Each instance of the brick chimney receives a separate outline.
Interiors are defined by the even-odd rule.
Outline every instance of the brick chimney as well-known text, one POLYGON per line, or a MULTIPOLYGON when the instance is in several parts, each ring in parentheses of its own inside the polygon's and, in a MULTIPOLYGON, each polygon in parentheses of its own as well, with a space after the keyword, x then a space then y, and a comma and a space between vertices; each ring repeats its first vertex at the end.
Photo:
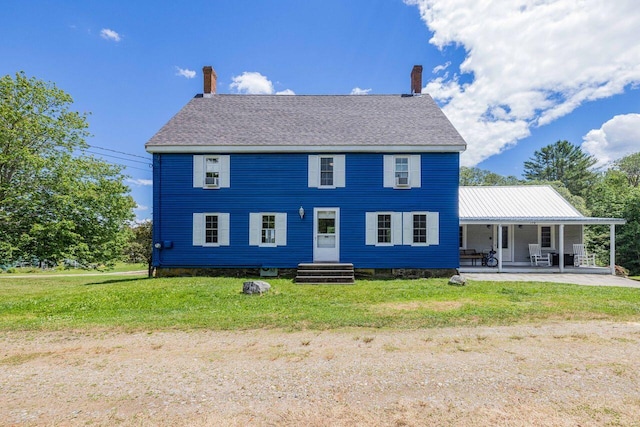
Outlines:
POLYGON ((204 85, 203 96, 206 97, 212 97, 210 96, 216 93, 217 74, 214 69, 210 66, 203 66, 204 85))
POLYGON ((411 94, 421 94, 422 88, 422 73, 423 67, 420 65, 414 65, 411 74, 411 94))

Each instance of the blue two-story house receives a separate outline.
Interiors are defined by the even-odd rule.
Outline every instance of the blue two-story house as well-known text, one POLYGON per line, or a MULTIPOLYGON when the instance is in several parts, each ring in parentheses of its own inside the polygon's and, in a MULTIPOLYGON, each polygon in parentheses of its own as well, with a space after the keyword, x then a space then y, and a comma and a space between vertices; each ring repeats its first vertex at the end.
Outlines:
POLYGON ((459 231, 458 206, 459 155, 467 147, 465 142, 430 96, 421 93, 421 67, 416 66, 412 72, 412 93, 408 95, 303 96, 299 95, 221 95, 215 93, 216 75, 211 67, 204 67, 205 93, 196 96, 148 141, 146 148, 153 156, 153 264, 158 270, 182 268, 291 269, 302 263, 351 263, 357 269, 454 269, 459 267, 459 231))

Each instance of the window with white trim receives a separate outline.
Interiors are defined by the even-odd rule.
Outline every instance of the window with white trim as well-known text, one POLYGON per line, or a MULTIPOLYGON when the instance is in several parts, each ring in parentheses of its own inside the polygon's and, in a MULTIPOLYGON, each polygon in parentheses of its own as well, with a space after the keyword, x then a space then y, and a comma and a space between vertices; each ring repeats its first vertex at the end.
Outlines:
POLYGON ((219 187, 220 166, 218 157, 205 157, 205 187, 219 187))
POLYGON ((439 245, 439 213, 435 212, 366 212, 365 216, 366 232, 366 245, 385 246, 401 245, 420 246, 439 245))
POLYGON ((385 246, 402 245, 402 213, 398 212, 368 212, 365 214, 366 232, 366 245, 385 246))
POLYGON ((193 155, 193 188, 215 189, 226 188, 230 187, 230 155, 193 155))
POLYGON ((538 229, 540 247, 544 249, 555 249, 555 228, 552 226, 539 226, 538 229))
POLYGON ((209 246, 213 247, 229 245, 229 233, 230 213, 193 213, 193 246, 209 246))
POLYGON ((421 159, 420 155, 384 155, 383 160, 384 175, 383 178, 383 186, 387 188, 404 189, 417 188, 421 187, 421 159))
POLYGON ((439 212, 403 212, 403 244, 414 246, 426 246, 439 244, 439 212))
POLYGON ((427 214, 413 214, 413 244, 427 244, 427 214))
POLYGON ((270 213, 250 213, 249 224, 249 244, 253 246, 267 247, 286 246, 287 242, 287 213, 270 213))
POLYGON ((308 187, 312 188, 331 189, 345 187, 345 155, 308 155, 308 187))

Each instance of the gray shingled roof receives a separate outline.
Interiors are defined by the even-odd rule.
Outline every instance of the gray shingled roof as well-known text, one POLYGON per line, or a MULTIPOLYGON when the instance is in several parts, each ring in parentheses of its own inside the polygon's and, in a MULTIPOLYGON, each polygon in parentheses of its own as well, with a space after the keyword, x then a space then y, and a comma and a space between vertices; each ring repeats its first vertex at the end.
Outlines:
POLYGON ((389 95, 321 95, 317 96, 297 95, 214 95, 207 98, 200 96, 195 97, 147 142, 146 149, 150 152, 180 152, 217 151, 222 152, 311 151, 412 151, 419 152, 432 151, 460 152, 466 149, 466 143, 429 95, 413 96, 389 95))

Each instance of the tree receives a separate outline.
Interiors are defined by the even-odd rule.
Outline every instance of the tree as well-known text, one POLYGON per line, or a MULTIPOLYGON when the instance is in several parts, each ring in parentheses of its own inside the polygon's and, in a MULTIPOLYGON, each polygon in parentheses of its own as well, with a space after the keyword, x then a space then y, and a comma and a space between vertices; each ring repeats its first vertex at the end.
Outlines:
POLYGON ((573 195, 583 196, 585 191, 593 182, 597 175, 589 169, 597 163, 595 158, 583 152, 579 146, 572 144, 566 140, 562 140, 534 152, 534 156, 524 163, 524 175, 527 180, 550 181, 560 181, 573 195))
POLYGON ((462 166, 460 169, 460 185, 467 186, 483 186, 516 185, 521 182, 514 176, 509 176, 505 177, 487 170, 480 169, 475 167, 471 168, 462 166))
POLYGON ((152 221, 145 221, 131 227, 132 238, 126 250, 126 257, 129 262, 136 263, 145 262, 148 266, 149 277, 151 277, 153 272, 152 261, 152 221))
POLYGON ((119 258, 128 239, 126 223, 133 218, 134 202, 130 195, 120 168, 85 154, 84 150, 89 147, 84 139, 88 136, 86 116, 70 110, 72 98, 54 85, 17 73, 14 78, 8 75, 0 78, 0 95, 2 99, 0 106, 0 226, 4 233, 3 245, 0 245, 0 260, 6 261, 18 258, 55 261, 71 258, 83 264, 108 264, 119 258))
POLYGON ((626 156, 622 158, 615 162, 615 167, 627 176, 628 182, 630 186, 634 187, 638 187, 640 184, 640 152, 626 156))

